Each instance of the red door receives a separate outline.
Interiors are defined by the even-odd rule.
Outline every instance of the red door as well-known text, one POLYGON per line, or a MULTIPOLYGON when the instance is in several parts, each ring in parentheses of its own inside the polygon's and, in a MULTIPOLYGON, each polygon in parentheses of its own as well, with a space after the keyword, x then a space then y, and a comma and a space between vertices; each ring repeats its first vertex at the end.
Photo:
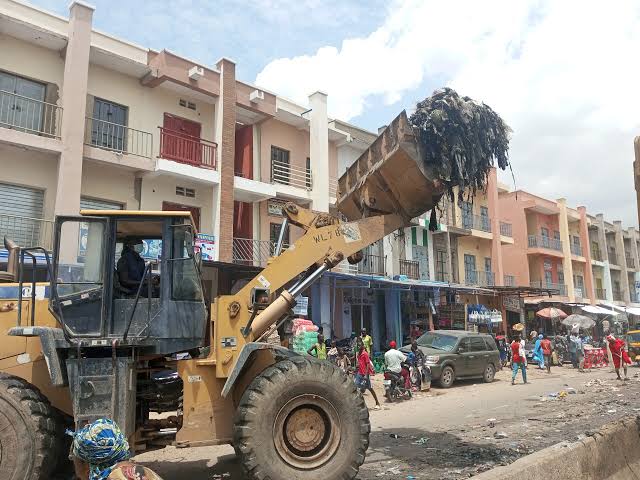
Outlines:
POLYGON ((163 132, 161 146, 161 156, 165 158, 191 164, 200 164, 202 160, 202 145, 200 141, 201 129, 201 124, 179 117, 165 113, 163 123, 163 132))
POLYGON ((162 211, 189 211, 194 219, 196 230, 200 231, 200 208, 169 202, 163 201, 162 206, 162 211))

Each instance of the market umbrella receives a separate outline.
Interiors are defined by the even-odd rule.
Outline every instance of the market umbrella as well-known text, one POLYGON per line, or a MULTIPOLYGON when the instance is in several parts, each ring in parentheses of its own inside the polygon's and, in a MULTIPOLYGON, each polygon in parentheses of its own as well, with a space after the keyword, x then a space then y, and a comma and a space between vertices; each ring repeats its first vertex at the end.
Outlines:
POLYGON ((576 314, 572 314, 563 319, 561 323, 570 327, 574 328, 577 326, 582 329, 592 328, 595 324, 595 321, 589 317, 582 315, 576 314))
POLYGON ((548 307, 540 310, 535 314, 541 317, 551 319, 563 319, 567 318, 567 314, 563 311, 557 308, 552 307, 548 307))

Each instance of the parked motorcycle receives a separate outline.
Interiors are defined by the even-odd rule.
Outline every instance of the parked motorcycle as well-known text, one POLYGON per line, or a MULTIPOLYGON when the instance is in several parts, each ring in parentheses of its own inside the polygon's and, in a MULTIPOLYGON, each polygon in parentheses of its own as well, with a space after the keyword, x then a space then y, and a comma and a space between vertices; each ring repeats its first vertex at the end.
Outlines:
MULTIPOLYGON (((401 374, 385 370, 383 383, 385 391, 385 396, 390 403, 391 403, 399 399, 410 399, 412 395, 411 389, 405 387, 403 376, 401 374)), ((403 363, 402 369, 408 370, 407 366, 403 363)))
POLYGON ((411 352, 408 356, 409 374, 412 389, 415 391, 429 390, 431 385, 431 370, 429 366, 424 365, 424 357, 418 357, 423 361, 419 361, 411 352))

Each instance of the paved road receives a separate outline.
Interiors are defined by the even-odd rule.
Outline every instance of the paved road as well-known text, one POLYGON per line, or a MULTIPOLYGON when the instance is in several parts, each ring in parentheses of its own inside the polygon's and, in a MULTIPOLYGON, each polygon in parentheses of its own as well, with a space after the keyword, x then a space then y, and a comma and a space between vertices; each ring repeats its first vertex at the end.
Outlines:
MULTIPOLYGON (((529 384, 510 385, 510 371, 498 372, 495 382, 488 384, 468 381, 455 384, 449 391, 435 388, 428 394, 418 394, 418 398, 389 406, 385 405, 382 411, 371 411, 372 434, 371 445, 367 459, 361 470, 360 479, 391 478, 405 478, 409 473, 420 478, 462 478, 501 463, 507 463, 522 455, 543 447, 550 443, 576 433, 572 428, 591 428, 591 424, 583 419, 578 422, 565 420, 573 412, 584 411, 583 415, 597 417, 596 422, 607 422, 607 402, 623 401, 629 411, 638 402, 639 378, 633 378, 628 386, 622 386, 608 368, 581 373, 567 367, 553 369, 552 375, 534 369, 529 370, 529 384), (554 419, 546 425, 553 430, 531 434, 529 424, 522 422, 532 415, 554 419), (541 402, 540 398, 551 392, 557 392, 568 387, 584 393, 572 395, 564 401, 541 402), (503 440, 494 440, 492 434, 505 428, 511 438, 503 440), (596 392, 595 388, 584 385, 595 379, 607 382, 596 392), (520 431, 528 438, 538 438, 524 443, 513 437, 520 431), (497 419, 497 429, 488 429, 485 421, 490 418, 497 419), (428 437, 428 446, 417 446, 414 441, 428 437), (594 408, 593 401, 606 410, 590 411, 583 408, 594 408), (402 471, 403 477, 396 477, 394 468, 402 471), (395 441, 388 436, 393 433, 401 436, 395 441)), ((209 480, 217 478, 243 479, 231 447, 227 446, 184 449, 168 448, 138 456, 138 460, 153 468, 166 480, 185 478, 192 480, 209 480)), ((371 398, 367 395, 367 403, 372 404, 371 398)), ((619 408, 619 415, 623 414, 623 408, 619 408)), ((631 369, 632 375, 638 370, 631 369)))

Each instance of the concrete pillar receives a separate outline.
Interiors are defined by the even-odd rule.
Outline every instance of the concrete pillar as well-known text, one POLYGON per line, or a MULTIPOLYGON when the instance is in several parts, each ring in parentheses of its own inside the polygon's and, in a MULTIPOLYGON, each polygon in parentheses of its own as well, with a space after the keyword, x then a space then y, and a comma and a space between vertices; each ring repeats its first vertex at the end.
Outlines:
POLYGON ((331 301, 329 277, 323 276, 320 280, 319 284, 320 316, 325 338, 332 338, 333 330, 333 322, 331 308, 331 301))
POLYGON ((611 272, 608 255, 608 248, 603 214, 597 214, 596 216, 598 236, 598 242, 600 247, 604 265, 603 272, 603 278, 607 302, 611 302, 613 301, 611 272))
POLYGON ((454 266, 452 259, 452 254, 451 241, 450 232, 447 232, 446 235, 447 260, 448 264, 447 266, 448 272, 448 282, 453 284, 455 276, 454 277, 453 268, 457 268, 457 265, 454 266))
POLYGON ((317 91, 309 96, 309 101, 311 110, 310 115, 310 158, 312 177, 312 189, 311 193, 312 201, 311 208, 316 211, 321 212, 329 212, 329 181, 328 136, 327 94, 317 91))
POLYGON ((621 276, 622 300, 627 303, 630 303, 630 288, 628 276, 628 270, 626 260, 626 253, 624 245, 624 239, 622 229, 622 222, 618 220, 613 222, 614 223, 616 251, 621 268, 621 276))
POLYGON ((55 215, 78 215, 80 208, 81 185, 87 90, 90 46, 91 42, 92 20, 94 8, 79 1, 74 1, 70 6, 68 41, 66 49, 62 90, 62 103, 64 111, 61 127, 61 142, 63 147, 58 166, 58 175, 55 202, 55 215))
POLYGON ((575 301, 574 283, 573 280, 573 269, 571 257, 571 246, 569 234, 568 220, 566 203, 566 199, 562 198, 557 200, 557 202, 559 209, 559 224, 560 236, 562 243, 564 280, 567 287, 567 295, 571 303, 575 301))
POLYGON ((504 285, 504 275, 502 253, 502 248, 500 236, 500 219, 497 180, 497 172, 495 167, 490 169, 488 180, 487 189, 488 205, 491 224, 492 236, 492 245, 491 250, 492 266, 495 276, 495 283, 498 287, 504 285))
POLYGON ((633 278, 634 280, 633 284, 629 286, 632 299, 632 303, 638 303, 638 290, 635 285, 640 281, 640 253, 638 249, 638 230, 632 227, 627 229, 631 239, 630 246, 630 254, 634 261, 635 267, 633 274, 633 278))
POLYGON ((436 262, 433 232, 427 230, 427 237, 428 243, 427 247, 428 251, 429 271, 429 280, 435 280, 436 276, 435 272, 436 272, 435 266, 436 262))
POLYGON ((216 128, 218 148, 218 167, 220 174, 220 185, 218 189, 217 208, 218 212, 216 224, 214 228, 215 235, 218 242, 218 260, 232 263, 234 200, 234 167, 235 145, 236 109, 236 92, 235 63, 229 59, 223 58, 217 62, 216 66, 220 72, 220 96, 216 112, 216 128))
POLYGON ((640 136, 634 139, 634 144, 635 160, 633 164, 635 187, 637 197, 637 213, 639 221, 638 228, 640 228, 640 136))
POLYGON ((585 279, 584 286, 586 291, 584 295, 585 298, 589 298, 591 304, 595 304, 596 299, 592 265, 591 260, 591 251, 586 213, 586 208, 581 205, 578 209, 580 216, 579 232, 580 230, 580 240, 584 256, 586 260, 586 264, 584 270, 584 275, 585 279))

